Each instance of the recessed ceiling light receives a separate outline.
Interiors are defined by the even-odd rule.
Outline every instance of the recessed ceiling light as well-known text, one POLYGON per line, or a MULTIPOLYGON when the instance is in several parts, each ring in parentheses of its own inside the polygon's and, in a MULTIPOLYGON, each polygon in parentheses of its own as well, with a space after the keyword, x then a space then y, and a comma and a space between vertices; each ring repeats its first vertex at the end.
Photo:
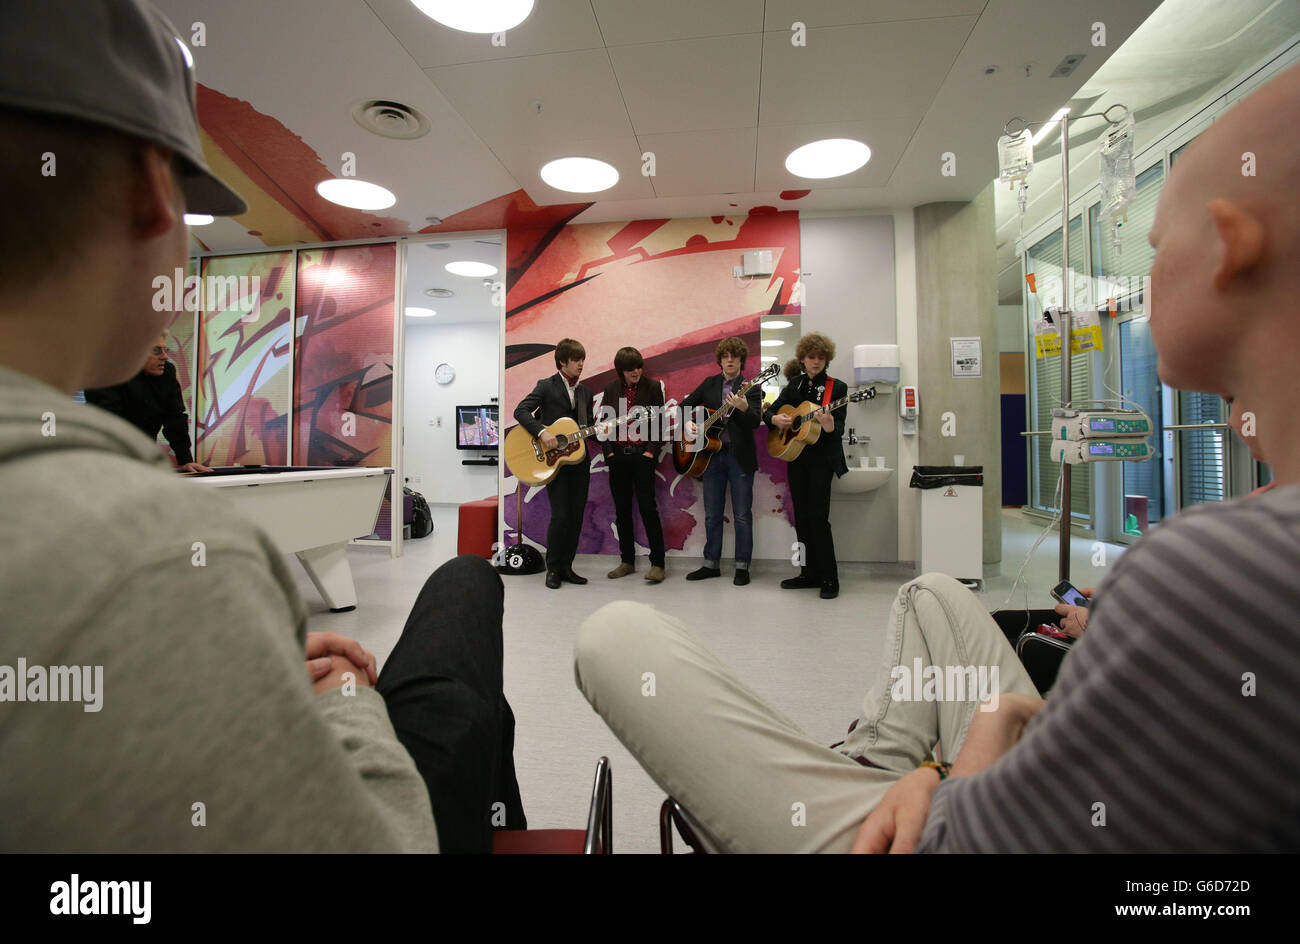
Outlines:
POLYGON ((780 359, 775 356, 762 356, 761 361, 765 363, 768 362, 776 362, 780 359))
POLYGON ((792 326, 792 322, 783 320, 770 320, 762 322, 762 328, 767 329, 780 329, 787 328, 792 326))
POLYGON ((540 175, 543 181, 555 189, 578 193, 591 193, 606 190, 614 186, 619 180, 618 171, 611 165, 603 161, 584 157, 567 157, 551 161, 541 168, 540 175))
POLYGON ((418 307, 406 307, 405 311, 406 317, 419 317, 421 318, 432 317, 436 315, 436 311, 430 308, 418 307))
POLYGON ((842 176, 857 170, 869 161, 871 154, 870 148, 862 142, 850 139, 837 138, 817 141, 798 147, 787 156, 785 166, 788 171, 803 178, 823 179, 842 176))
POLYGON ((437 298, 449 298, 455 295, 454 291, 444 288, 435 287, 423 290, 426 296, 437 298))
POLYGON ((325 199, 338 205, 361 210, 374 210, 385 209, 394 205, 396 201, 395 195, 384 187, 353 178, 335 178, 319 182, 316 186, 317 193, 325 199))
POLYGON ((452 274, 468 277, 485 277, 495 275, 498 271, 496 267, 485 263, 469 261, 459 261, 446 264, 445 270, 452 274))
POLYGON ((785 342, 777 339, 765 339, 760 342, 762 347, 768 347, 783 346, 785 342))
POLYGON ((187 213, 183 215, 185 223, 190 226, 202 226, 210 224, 214 221, 214 216, 207 214, 193 214, 187 213))
POLYGON ((530 15, 534 5, 534 0, 411 0, 414 6, 427 16, 444 25, 464 32, 483 33, 496 33, 516 27, 530 15))

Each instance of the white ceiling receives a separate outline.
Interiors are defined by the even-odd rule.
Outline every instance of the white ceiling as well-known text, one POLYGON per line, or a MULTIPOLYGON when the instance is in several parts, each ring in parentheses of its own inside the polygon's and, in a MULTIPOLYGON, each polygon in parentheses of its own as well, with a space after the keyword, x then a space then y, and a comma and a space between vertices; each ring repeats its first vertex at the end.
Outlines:
MULTIPOLYGON (((1282 48, 1300 39, 1300 1, 1284 0, 1166 0, 1075 95, 1073 113, 1098 113, 1117 103, 1130 107, 1136 122, 1136 151, 1157 141, 1188 116, 1214 100, 1252 68, 1282 48)), ((1020 304, 1023 284, 1017 245, 1021 224, 1015 194, 1003 184, 995 189, 1000 304, 1020 304)), ((1035 148, 1035 167, 1028 180, 1030 198, 1024 219, 1030 227, 1054 213, 1059 222, 1061 196, 1059 130, 1055 130, 1035 148)), ((1072 202, 1097 183, 1099 172, 1098 147, 1104 119, 1083 119, 1070 124, 1070 186, 1072 202)), ((1023 114, 1038 119, 1050 117, 1051 111, 1023 114)))
MULTIPOLYGON (((331 172, 349 150, 357 155, 357 174, 394 190, 399 203, 383 214, 419 231, 430 215, 444 218, 522 187, 537 204, 582 202, 583 198, 546 187, 536 173, 547 159, 577 152, 614 162, 623 179, 576 219, 590 221, 733 213, 759 205, 805 210, 890 209, 974 197, 997 172, 993 139, 1008 115, 1050 113, 1078 89, 1158 4, 1152 0, 779 0, 540 0, 530 18, 506 35, 506 45, 441 27, 403 0, 156 0, 184 37, 195 20, 207 25, 207 47, 194 49, 199 81, 276 119, 304 141, 331 172), (782 163, 793 146, 833 133, 865 139, 874 158, 855 174, 818 183, 791 176, 782 163), (348 107, 362 99, 390 99, 418 107, 432 118, 433 132, 414 141, 391 141, 366 133, 351 120, 348 107), (1049 78, 1056 64, 1073 52, 1086 57, 1069 78, 1049 78), (1090 46, 1091 23, 1106 21, 1109 45, 1090 46), (642 153, 655 153, 656 176, 642 176, 642 153), (939 172, 946 152, 957 155, 955 176, 939 172), (806 46, 791 44, 796 21, 806 27, 806 46), (780 191, 810 189, 802 200, 782 200, 780 191)), ((221 250, 260 245, 238 222, 227 220, 204 229, 204 241, 221 250)))
MULTIPOLYGON (((424 242, 410 242, 407 249, 406 308, 415 307, 432 308, 438 313, 433 317, 406 317, 407 326, 438 325, 457 323, 499 323, 500 309, 492 304, 492 287, 484 284, 484 278, 453 275, 445 270, 445 264, 455 261, 470 261, 486 263, 501 269, 503 258, 500 236, 471 236, 440 238, 424 242), (430 288, 446 288, 456 293, 452 298, 432 298, 423 293, 430 288)), ((498 271, 497 275, 490 277, 488 282, 504 282, 504 273, 498 271)))

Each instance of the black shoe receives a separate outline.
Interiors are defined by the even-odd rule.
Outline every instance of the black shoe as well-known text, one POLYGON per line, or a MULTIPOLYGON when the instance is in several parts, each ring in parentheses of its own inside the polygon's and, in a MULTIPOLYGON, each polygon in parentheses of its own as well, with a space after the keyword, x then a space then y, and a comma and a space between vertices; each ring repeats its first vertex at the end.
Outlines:
POLYGON ((584 585, 588 582, 587 579, 577 575, 571 568, 559 576, 561 580, 578 585, 584 585))
POLYGON ((557 589, 561 587, 561 577, 559 573, 554 571, 548 571, 546 575, 545 582, 546 587, 552 589, 557 589))
POLYGON ((750 577, 748 569, 739 569, 734 572, 733 584, 736 586, 747 586, 750 582, 750 577))
POLYGON ((820 597, 823 599, 833 599, 837 597, 839 593, 839 587, 838 580, 822 581, 820 587, 820 597))
POLYGON ((718 577, 721 575, 720 568, 712 568, 703 566, 685 575, 688 581, 694 581, 718 577))
POLYGON ((808 589, 820 586, 820 582, 817 578, 804 575, 787 579, 782 581, 780 585, 782 589, 808 589))

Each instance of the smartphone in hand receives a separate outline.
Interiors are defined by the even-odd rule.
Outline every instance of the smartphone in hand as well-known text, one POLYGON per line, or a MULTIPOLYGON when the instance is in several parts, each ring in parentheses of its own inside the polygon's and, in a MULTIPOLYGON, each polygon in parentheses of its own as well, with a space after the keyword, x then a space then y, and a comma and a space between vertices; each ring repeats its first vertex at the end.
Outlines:
POLYGON ((1051 596, 1060 602, 1069 605, 1088 608, 1090 599, 1068 581, 1062 581, 1050 590, 1051 596))

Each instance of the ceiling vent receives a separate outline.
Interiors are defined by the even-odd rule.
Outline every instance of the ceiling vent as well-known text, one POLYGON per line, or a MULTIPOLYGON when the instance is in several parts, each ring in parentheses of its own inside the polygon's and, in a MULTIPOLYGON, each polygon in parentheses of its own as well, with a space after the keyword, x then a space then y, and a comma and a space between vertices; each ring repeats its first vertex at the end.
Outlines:
POLYGON ((353 119, 364 129, 379 136, 392 139, 407 140, 422 137, 430 131, 431 123, 427 116, 414 107, 387 100, 365 100, 352 105, 351 112, 353 119))
POLYGON ((1080 63, 1086 57, 1082 54, 1073 54, 1065 57, 1057 66, 1050 75, 1051 78, 1061 78, 1070 76, 1080 63))
POLYGON ((425 243, 426 247, 433 250, 445 250, 451 248, 452 244, 449 242, 432 242, 428 243, 425 243))
POLYGON ((454 296, 455 292, 451 290, 443 288, 429 288, 424 291, 424 295, 435 298, 449 298, 454 296))

